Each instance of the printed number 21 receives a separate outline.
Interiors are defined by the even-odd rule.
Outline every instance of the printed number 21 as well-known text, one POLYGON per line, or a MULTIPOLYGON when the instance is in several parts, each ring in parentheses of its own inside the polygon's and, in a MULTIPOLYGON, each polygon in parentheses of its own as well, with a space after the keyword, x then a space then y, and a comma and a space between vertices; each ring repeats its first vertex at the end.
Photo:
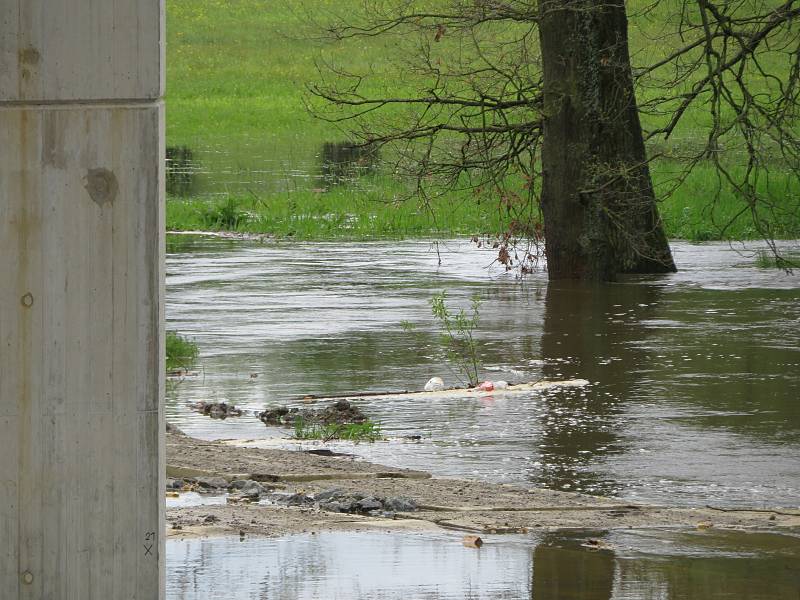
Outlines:
POLYGON ((145 556, 155 556, 154 551, 156 540, 156 532, 146 532, 144 538, 144 544, 143 544, 145 556))

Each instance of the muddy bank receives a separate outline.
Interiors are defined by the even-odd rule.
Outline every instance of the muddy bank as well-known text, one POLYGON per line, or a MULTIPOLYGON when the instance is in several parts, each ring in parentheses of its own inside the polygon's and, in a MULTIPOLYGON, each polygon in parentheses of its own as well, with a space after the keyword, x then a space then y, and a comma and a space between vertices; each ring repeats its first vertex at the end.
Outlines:
POLYGON ((580 494, 462 480, 433 478, 425 472, 392 468, 359 460, 351 456, 323 456, 302 452, 238 447, 218 442, 206 442, 175 433, 167 433, 167 475, 177 481, 205 481, 202 491, 229 495, 235 504, 167 508, 168 536, 187 536, 229 533, 272 536, 323 530, 361 530, 371 528, 427 530, 444 528, 483 533, 522 533, 537 530, 569 529, 680 528, 731 528, 777 530, 800 530, 800 509, 721 510, 709 507, 679 508, 640 505, 580 494), (244 481, 260 482, 263 492, 242 500, 237 488, 244 481), (393 502, 401 498, 408 503, 393 502))

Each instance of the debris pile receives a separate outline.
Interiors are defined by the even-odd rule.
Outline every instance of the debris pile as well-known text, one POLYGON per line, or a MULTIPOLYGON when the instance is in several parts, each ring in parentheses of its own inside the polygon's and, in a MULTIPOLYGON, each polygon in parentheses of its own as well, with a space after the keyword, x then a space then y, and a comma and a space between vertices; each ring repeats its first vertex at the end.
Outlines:
POLYGON ((224 402, 217 403, 213 402, 205 402, 201 401, 190 405, 191 409, 215 419, 221 419, 223 420, 229 417, 237 417, 242 416, 243 411, 235 406, 224 402))
POLYGON ((270 426, 283 426, 292 427, 299 420, 306 424, 317 424, 321 425, 342 424, 363 423, 367 421, 367 417, 358 407, 346 400, 340 400, 323 409, 306 409, 281 407, 267 410, 257 415, 264 424, 270 426))
POLYGON ((353 492, 346 492, 337 488, 332 488, 319 493, 314 496, 314 501, 318 504, 320 509, 329 512, 383 516, 393 517, 396 513, 404 513, 413 512, 418 509, 417 503, 412 499, 404 496, 399 496, 384 498, 353 492))

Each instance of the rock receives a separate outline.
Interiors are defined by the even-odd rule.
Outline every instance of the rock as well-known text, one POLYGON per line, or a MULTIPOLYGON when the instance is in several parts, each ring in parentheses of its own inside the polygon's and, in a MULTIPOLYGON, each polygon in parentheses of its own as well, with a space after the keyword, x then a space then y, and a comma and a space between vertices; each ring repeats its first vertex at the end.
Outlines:
POLYGON ((495 381, 494 384, 494 389, 497 390, 504 390, 508 388, 509 386, 508 382, 501 380, 499 381, 495 381))
POLYGON ((208 524, 218 522, 219 520, 218 516, 212 515, 206 515, 204 519, 204 522, 208 524))
POLYGON ((339 505, 339 512, 346 513, 355 513, 359 511, 356 501, 350 500, 339 500, 329 504, 334 504, 334 503, 339 505))
POLYGON ((296 493, 288 496, 283 499, 284 503, 290 506, 299 506, 310 505, 314 503, 314 501, 311 497, 301 493, 296 493))
MULTIPOLYGON (((265 410, 264 412, 258 414, 258 418, 266 425, 289 425, 290 423, 286 418, 292 413, 299 413, 298 409, 292 409, 291 411, 286 407, 280 407, 278 408, 265 410)), ((294 418, 290 420, 293 422, 294 418)))
POLYGON ((362 512, 369 512, 375 510, 381 510, 383 506, 382 502, 376 498, 372 497, 366 497, 356 502, 356 507, 362 512))
POLYGON ((263 493, 273 490, 275 486, 265 483, 249 479, 237 479, 239 480, 234 480, 228 485, 228 489, 236 491, 255 485, 259 487, 263 493))
POLYGON ((227 480, 221 477, 208 476, 210 477, 197 477, 192 480, 197 483, 198 486, 204 489, 214 489, 227 488, 228 484, 227 480))
POLYGON ((424 391, 429 392, 436 392, 444 390, 444 384, 443 380, 439 377, 433 377, 424 385, 424 391))
POLYGON ((415 512, 418 508, 417 503, 411 498, 400 496, 395 497, 391 497, 385 500, 383 504, 386 510, 396 512, 415 512))
POLYGON ((489 381, 484 381, 479 385, 475 388, 481 391, 493 391, 495 388, 493 382, 489 381))
POLYGON ((239 492, 242 496, 247 497, 253 499, 258 499, 265 491, 263 487, 256 481, 248 480, 245 484, 238 488, 239 492))
POLYGON ((345 495, 344 491, 339 488, 330 488, 319 493, 314 496, 315 501, 322 502, 339 498, 345 495))
POLYGON ((346 505, 346 509, 342 503, 335 501, 328 501, 319 504, 320 509, 329 512, 333 512, 337 513, 348 512, 352 507, 352 503, 346 505))
POLYGON ((479 536, 473 535, 465 535, 462 540, 462 545, 469 548, 474 548, 479 549, 483 544, 483 540, 479 536))
POLYGON ((237 417, 243 415, 242 411, 235 406, 224 402, 218 403, 201 402, 189 405, 194 410, 209 417, 223 420, 229 417, 237 417))
POLYGON ((181 490, 185 483, 181 480, 170 478, 166 478, 166 489, 171 490, 181 490))

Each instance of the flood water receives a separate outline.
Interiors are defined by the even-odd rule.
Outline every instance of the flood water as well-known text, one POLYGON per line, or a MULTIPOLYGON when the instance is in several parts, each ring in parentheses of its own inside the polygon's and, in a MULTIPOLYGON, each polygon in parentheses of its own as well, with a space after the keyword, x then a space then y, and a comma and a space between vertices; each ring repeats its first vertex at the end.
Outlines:
POLYGON ((190 146, 167 146, 166 151, 166 183, 168 195, 184 197, 207 197, 235 195, 246 196, 278 193, 283 194, 323 188, 345 182, 352 188, 368 188, 369 184, 359 181, 359 176, 372 171, 372 161, 363 161, 365 150, 352 152, 353 146, 345 141, 329 142, 317 147, 299 139, 281 140, 268 137, 243 138, 233 145, 228 143, 221 145, 197 140, 190 146))
POLYGON ((446 599, 625 600, 743 599, 752 600, 795 600, 800 589, 800 538, 765 534, 737 534, 726 532, 619 531, 525 536, 487 536, 481 549, 464 548, 458 534, 321 533, 274 539, 250 538, 242 540, 226 538, 168 541, 167 598, 176 600, 245 599, 293 600, 306 599, 446 599), (608 547, 598 551, 583 547, 589 538, 599 540, 608 547))
MULTIPOLYGON (((548 285, 543 273, 520 280, 491 265, 493 252, 464 243, 407 242, 272 244, 176 236, 170 242, 167 266, 167 326, 196 339, 200 347, 199 376, 168 383, 167 418, 191 435, 203 438, 289 438, 291 431, 265 427, 252 416, 216 422, 190 411, 185 404, 199 400, 231 402, 250 411, 283 404, 296 405, 302 395, 419 389, 435 374, 453 386, 459 379, 447 364, 428 300, 444 289, 452 306, 466 306, 474 293, 482 299, 479 337, 485 377, 518 382, 540 379, 585 378, 590 386, 495 398, 357 400, 362 409, 381 426, 389 441, 345 446, 345 450, 381 463, 423 469, 439 475, 473 477, 675 505, 799 506, 800 495, 800 276, 752 266, 752 254, 723 244, 673 244, 679 274, 639 278, 595 288, 566 284, 548 285), (422 435, 417 443, 402 439, 407 435, 422 435), (405 320, 416 325, 409 333, 401 325, 405 320)), ((287 439, 280 442, 290 449, 297 444, 287 439)))

